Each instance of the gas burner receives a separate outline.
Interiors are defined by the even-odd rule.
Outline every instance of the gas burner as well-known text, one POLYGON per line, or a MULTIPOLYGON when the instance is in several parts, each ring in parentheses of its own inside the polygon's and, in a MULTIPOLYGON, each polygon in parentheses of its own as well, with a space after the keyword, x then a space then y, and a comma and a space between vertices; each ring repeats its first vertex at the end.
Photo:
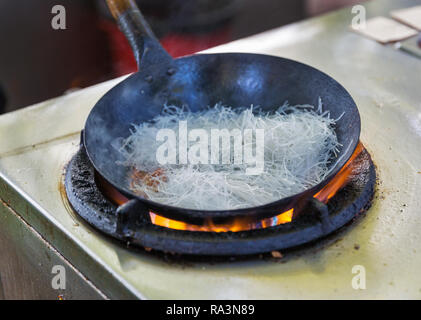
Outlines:
POLYGON ((340 228, 369 208, 374 192, 376 178, 375 167, 368 152, 360 144, 351 159, 334 179, 320 192, 304 204, 289 211, 272 218, 259 221, 234 221, 241 227, 232 228, 233 222, 228 221, 208 224, 204 226, 191 225, 183 222, 170 220, 148 211, 136 201, 128 201, 97 174, 89 160, 83 145, 67 166, 65 180, 65 186, 68 199, 74 210, 92 226, 110 236, 135 246, 150 248, 164 252, 193 255, 231 256, 255 254, 290 248, 317 240, 340 228))

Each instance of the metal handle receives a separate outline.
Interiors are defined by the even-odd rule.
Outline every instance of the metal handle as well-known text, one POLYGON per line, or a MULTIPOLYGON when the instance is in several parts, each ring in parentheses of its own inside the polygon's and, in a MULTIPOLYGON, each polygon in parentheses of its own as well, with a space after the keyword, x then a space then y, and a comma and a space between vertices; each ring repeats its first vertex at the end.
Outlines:
POLYGON ((117 22, 121 30, 128 40, 132 48, 138 67, 147 59, 147 63, 166 63, 163 60, 171 61, 172 59, 162 46, 160 44, 149 25, 141 13, 134 0, 106 0, 108 6, 113 16, 117 22))

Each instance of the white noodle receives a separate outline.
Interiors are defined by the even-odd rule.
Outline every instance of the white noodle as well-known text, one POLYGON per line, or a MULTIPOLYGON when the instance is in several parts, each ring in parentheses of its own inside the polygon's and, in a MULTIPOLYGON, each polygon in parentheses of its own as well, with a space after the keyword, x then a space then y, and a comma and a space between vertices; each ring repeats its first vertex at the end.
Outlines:
POLYGON ((113 145, 123 154, 125 161, 118 164, 132 167, 150 173, 159 168, 164 170, 165 182, 162 176, 153 177, 158 183, 152 187, 145 183, 135 183, 133 190, 156 202, 184 208, 210 210, 220 210, 235 209, 262 205, 303 191, 321 182, 329 172, 329 165, 339 150, 340 145, 334 130, 335 120, 330 118, 329 112, 323 112, 320 99, 317 110, 311 105, 289 106, 287 102, 275 112, 270 114, 259 111, 253 106, 239 110, 218 104, 203 111, 193 113, 186 109, 173 106, 165 106, 163 113, 150 122, 133 125, 129 137, 116 140, 113 145), (160 128, 172 129, 178 133, 179 120, 187 120, 188 129, 202 128, 208 132, 212 129, 251 129, 264 129, 264 161, 264 172, 259 175, 245 175, 246 164, 212 165, 208 164, 192 165, 160 165, 156 159, 156 151, 161 142, 156 142, 156 134, 160 128))

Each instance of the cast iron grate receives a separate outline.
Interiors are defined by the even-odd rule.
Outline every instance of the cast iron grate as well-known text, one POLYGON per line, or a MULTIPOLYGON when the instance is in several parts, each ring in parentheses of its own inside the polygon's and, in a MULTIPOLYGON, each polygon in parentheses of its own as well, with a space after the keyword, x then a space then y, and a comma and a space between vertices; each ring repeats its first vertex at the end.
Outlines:
MULTIPOLYGON (((67 166, 65 178, 65 186, 68 199, 74 210, 93 227, 112 237, 135 246, 150 248, 170 253, 195 255, 231 256, 256 254, 295 247, 321 238, 340 228, 370 207, 374 191, 376 179, 375 167, 368 152, 364 149, 354 161, 358 161, 358 174, 352 175, 350 182, 331 199, 326 206, 317 201, 310 201, 301 214, 291 222, 267 228, 235 232, 210 232, 175 230, 152 224, 148 214, 134 212, 132 218, 120 215, 117 206, 103 195, 96 184, 95 172, 82 146, 67 166)), ((143 208, 131 208, 136 211, 143 208)))

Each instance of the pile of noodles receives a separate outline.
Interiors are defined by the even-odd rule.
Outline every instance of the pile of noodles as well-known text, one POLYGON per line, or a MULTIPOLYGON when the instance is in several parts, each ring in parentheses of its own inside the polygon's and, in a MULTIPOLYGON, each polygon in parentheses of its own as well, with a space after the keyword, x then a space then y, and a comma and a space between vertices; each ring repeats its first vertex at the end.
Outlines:
POLYGON ((329 172, 330 163, 334 160, 340 148, 335 131, 335 124, 338 119, 331 119, 329 112, 323 112, 320 98, 318 109, 308 105, 291 106, 286 103, 278 108, 276 112, 266 113, 252 107, 235 109, 219 104, 199 112, 192 112, 185 108, 166 105, 162 113, 149 122, 138 124, 133 124, 130 134, 127 138, 120 138, 113 142, 113 146, 119 150, 125 160, 118 163, 140 172, 148 173, 147 178, 131 181, 132 190, 142 196, 159 203, 186 208, 208 210, 224 210, 258 206, 299 193, 321 182, 329 172), (157 148, 163 143, 156 140, 158 129, 173 129, 177 134, 180 120, 187 121, 188 130, 200 128, 209 132, 213 129, 254 129, 264 129, 264 171, 257 175, 246 175, 245 171, 250 164, 189 164, 158 164, 156 157, 157 148))

